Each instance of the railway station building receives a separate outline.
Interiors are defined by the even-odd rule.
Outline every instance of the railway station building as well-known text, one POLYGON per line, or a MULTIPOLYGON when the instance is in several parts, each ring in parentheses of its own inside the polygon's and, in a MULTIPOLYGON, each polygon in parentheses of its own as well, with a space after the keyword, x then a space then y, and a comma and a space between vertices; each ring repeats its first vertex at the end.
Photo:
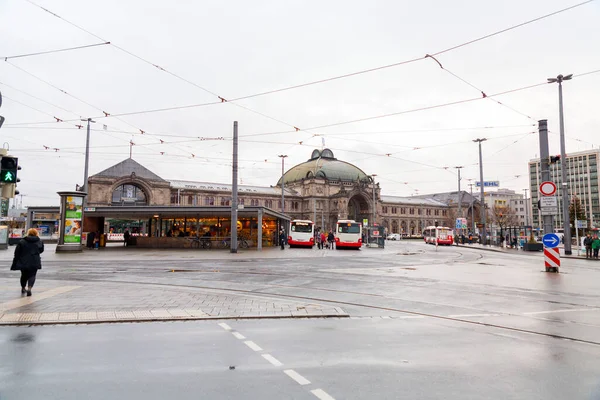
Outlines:
MULTIPOLYGON (((294 219, 314 220, 316 226, 326 230, 332 229, 338 219, 353 219, 360 222, 371 221, 374 206, 376 211, 376 223, 384 227, 387 233, 403 233, 409 235, 419 235, 423 228, 437 221, 440 225, 453 226, 453 204, 447 195, 442 202, 434 196, 405 197, 382 195, 380 184, 358 167, 335 157, 332 151, 315 149, 308 160, 288 169, 274 186, 238 185, 238 232, 254 246, 276 246, 278 230, 294 219), (285 208, 282 207, 282 182, 285 190, 285 208)), ((209 235, 216 237, 227 237, 231 229, 232 184, 168 179, 159 176, 131 158, 129 158, 88 178, 88 193, 83 225, 83 232, 116 233, 128 229, 137 236, 137 245, 143 247, 184 247, 187 237, 209 235)), ((464 192, 463 210, 469 214, 468 193, 464 192)), ((478 201, 475 210, 477 216, 479 205, 478 201)))

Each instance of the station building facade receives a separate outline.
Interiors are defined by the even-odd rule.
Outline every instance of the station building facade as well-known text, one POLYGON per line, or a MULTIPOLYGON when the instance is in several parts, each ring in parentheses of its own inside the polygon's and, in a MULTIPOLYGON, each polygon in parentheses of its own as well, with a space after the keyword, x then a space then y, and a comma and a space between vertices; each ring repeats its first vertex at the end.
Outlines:
MULTIPOLYGON (((455 215, 452 211, 454 205, 447 195, 441 200, 431 196, 406 197, 381 195, 381 185, 357 166, 337 159, 330 149, 313 151, 309 159, 288 169, 274 186, 260 186, 238 185, 239 214, 238 230, 256 244, 261 233, 260 242, 265 245, 275 244, 278 229, 292 219, 307 219, 315 221, 316 226, 326 230, 333 228, 338 219, 368 220, 372 222, 372 213, 375 206, 375 222, 384 227, 388 233, 404 233, 410 235, 419 235, 423 228, 436 223, 453 227, 455 215), (282 184, 284 189, 285 204, 282 208, 282 184)), ((173 237, 209 234, 227 236, 231 227, 229 213, 232 200, 232 184, 164 179, 130 158, 88 178, 87 212, 84 221, 83 231, 105 231, 105 219, 137 219, 139 232, 151 237, 173 237)), ((468 201, 463 206, 465 213, 469 212, 468 201)))

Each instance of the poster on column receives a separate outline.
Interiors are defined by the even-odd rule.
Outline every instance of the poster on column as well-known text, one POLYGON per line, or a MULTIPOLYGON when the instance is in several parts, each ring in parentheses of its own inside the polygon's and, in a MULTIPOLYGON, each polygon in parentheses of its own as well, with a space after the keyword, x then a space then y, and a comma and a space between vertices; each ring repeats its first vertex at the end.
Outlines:
POLYGON ((83 197, 67 196, 66 201, 64 243, 80 243, 81 241, 82 209, 83 197))

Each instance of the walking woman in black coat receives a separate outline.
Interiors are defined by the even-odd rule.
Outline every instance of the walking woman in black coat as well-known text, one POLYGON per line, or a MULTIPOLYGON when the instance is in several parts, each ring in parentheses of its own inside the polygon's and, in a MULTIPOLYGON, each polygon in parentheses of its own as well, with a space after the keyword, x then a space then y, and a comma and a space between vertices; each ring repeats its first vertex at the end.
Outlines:
POLYGON ((14 258, 12 263, 11 270, 21 270, 21 276, 20 280, 21 288, 21 293, 30 296, 32 295, 31 291, 36 279, 37 270, 41 268, 41 260, 40 255, 44 250, 44 246, 38 235, 38 231, 33 228, 28 230, 26 237, 20 240, 15 249, 14 258))

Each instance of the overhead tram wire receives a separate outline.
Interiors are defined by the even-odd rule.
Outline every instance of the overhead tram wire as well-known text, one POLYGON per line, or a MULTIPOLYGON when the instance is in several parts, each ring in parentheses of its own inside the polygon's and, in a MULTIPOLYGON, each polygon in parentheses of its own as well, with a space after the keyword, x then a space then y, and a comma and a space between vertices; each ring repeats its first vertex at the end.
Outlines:
POLYGON ((105 42, 101 43, 98 43, 67 48, 44 51, 32 53, 23 54, 19 55, 6 56, 0 57, 0 59, 4 59, 6 61, 9 59, 21 58, 34 56, 50 54, 70 51, 82 49, 94 47, 106 45, 110 45, 110 42, 105 42))
POLYGON ((481 89, 470 82, 459 76, 442 65, 442 64, 436 57, 431 55, 427 55, 426 57, 430 58, 436 62, 442 70, 449 74, 455 78, 462 82, 481 93, 483 98, 486 98, 502 106, 507 108, 512 111, 531 120, 535 121, 535 119, 528 115, 521 112, 517 110, 512 107, 505 104, 496 99, 487 96, 485 92, 481 89))
MULTIPOLYGON (((5 61, 10 65, 30 76, 72 98, 90 107, 100 111, 107 116, 111 115, 105 111, 101 108, 86 101, 68 92, 46 80, 45 80, 34 74, 8 61, 5 61)), ((122 119, 116 116, 116 119, 129 126, 133 128, 138 130, 142 135, 145 133, 145 130, 133 125, 122 119)), ((56 122, 80 122, 80 119, 74 120, 63 120, 53 116, 56 120, 56 122)), ((123 140, 122 139, 106 133, 107 132, 101 132, 119 140, 123 140)), ((158 139, 162 144, 167 142, 160 139, 158 139)), ((77 123, 76 127, 81 127, 81 125, 77 123)), ((194 157, 195 157, 195 153, 189 153, 194 157)), ((70 112, 76 115, 76 113, 70 112)), ((133 141, 127 141, 130 143, 133 141)), ((181 151, 187 151, 179 149, 181 151)), ((178 146, 173 146, 176 148, 178 146)))
POLYGON ((76 28, 96 38, 105 42, 109 42, 111 46, 137 59, 158 69, 171 76, 195 87, 218 98, 220 103, 230 103, 238 107, 266 118, 291 127, 295 129, 295 131, 301 131, 295 125, 281 120, 239 104, 230 101, 224 97, 194 82, 164 68, 126 49, 108 41, 96 34, 68 20, 30 0, 24 0, 27 2, 58 18, 76 28))
MULTIPOLYGON (((427 57, 421 57, 351 73, 298 85, 291 86, 251 95, 234 98, 229 100, 199 85, 137 55, 132 52, 112 43, 109 43, 114 47, 129 55, 158 69, 176 78, 194 86, 216 97, 223 102, 227 102, 262 116, 292 127, 297 131, 303 130, 296 126, 277 119, 251 109, 234 102, 241 100, 265 95, 317 84, 367 73, 419 61, 427 57)), ((541 20, 561 13, 589 3, 595 0, 589 0, 524 22, 471 40, 437 52, 432 55, 439 55, 477 42, 541 20)), ((78 25, 41 6, 31 0, 24 0, 29 3, 75 27, 76 28, 102 41, 107 42, 105 39, 78 25)))

